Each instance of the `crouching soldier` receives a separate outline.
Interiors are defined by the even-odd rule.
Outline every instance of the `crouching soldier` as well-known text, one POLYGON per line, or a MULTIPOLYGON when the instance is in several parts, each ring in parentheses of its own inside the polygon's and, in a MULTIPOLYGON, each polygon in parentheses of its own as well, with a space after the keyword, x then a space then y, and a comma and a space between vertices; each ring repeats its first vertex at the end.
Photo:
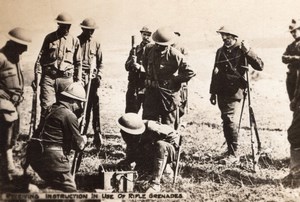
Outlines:
POLYGON ((15 175, 20 175, 15 168, 14 164, 13 159, 12 149, 18 136, 19 132, 19 118, 18 107, 20 103, 23 99, 22 94, 23 94, 24 82, 20 62, 21 58, 20 56, 23 52, 27 51, 27 46, 31 41, 31 37, 27 31, 21 28, 13 28, 8 34, 9 39, 10 39, 0 51, 0 132, 0 140, 1 158, 0 162, 1 166, 1 174, 2 182, 7 182, 12 180, 15 175))
POLYGON ((66 192, 76 192, 76 185, 73 177, 70 171, 70 165, 66 154, 69 154, 71 149, 81 151, 84 147, 87 141, 86 136, 81 136, 79 130, 78 118, 82 113, 83 109, 81 103, 85 101, 86 95, 84 88, 80 83, 76 82, 77 83, 71 83, 58 97, 58 101, 49 108, 46 114, 44 123, 42 123, 41 133, 36 133, 32 139, 28 151, 28 157, 31 166, 46 183, 46 185, 56 190, 60 190, 66 192))
POLYGON ((127 113, 118 119, 117 124, 121 130, 121 134, 127 146, 126 151, 126 159, 121 162, 124 163, 131 163, 135 161, 136 165, 135 169, 139 172, 138 170, 146 167, 151 168, 151 176, 149 188, 145 191, 149 193, 154 192, 158 192, 162 189, 160 183, 162 176, 167 164, 175 162, 176 156, 176 150, 178 147, 179 140, 179 136, 172 127, 155 121, 147 120, 142 120, 137 114, 133 113, 127 113))

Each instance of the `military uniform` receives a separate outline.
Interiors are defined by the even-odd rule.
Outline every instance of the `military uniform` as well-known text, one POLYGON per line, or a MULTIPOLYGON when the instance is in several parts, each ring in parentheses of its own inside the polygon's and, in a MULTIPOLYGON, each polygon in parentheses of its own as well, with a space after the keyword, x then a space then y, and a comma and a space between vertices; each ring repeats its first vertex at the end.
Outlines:
POLYGON ((91 84, 89 96, 87 105, 86 120, 86 124, 84 130, 84 135, 87 131, 90 117, 90 115, 93 108, 93 128, 95 132, 100 133, 101 133, 100 128, 100 111, 99 107, 100 105, 98 93, 98 88, 100 87, 101 71, 102 67, 103 69, 102 62, 102 53, 100 43, 93 39, 93 38, 87 40, 86 41, 82 35, 79 35, 78 38, 80 42, 82 59, 83 76, 87 89, 87 85, 89 77, 91 65, 92 61, 95 56, 96 60, 96 68, 97 72, 94 73, 98 73, 97 77, 92 79, 91 84))
POLYGON ((250 49, 246 54, 242 51, 238 42, 236 42, 233 46, 229 47, 223 46, 217 50, 215 62, 210 88, 210 93, 217 96, 218 105, 221 112, 221 117, 223 121, 223 130, 226 141, 227 142, 228 150, 231 154, 237 150, 238 144, 237 122, 239 113, 238 108, 240 101, 243 97, 243 91, 247 85, 246 79, 245 81, 244 76, 246 69, 242 67, 245 66, 247 61, 254 69, 259 70, 263 70, 263 61, 250 49))
POLYGON ((144 108, 143 119, 152 120, 156 120, 158 121, 160 117, 162 123, 174 126, 176 117, 176 112, 178 107, 181 103, 180 92, 181 87, 181 83, 189 81, 194 75, 194 73, 190 68, 186 61, 185 57, 177 50, 169 45, 162 53, 159 49, 156 44, 145 53, 145 57, 143 63, 146 69, 146 87, 144 108))
POLYGON ((282 58, 282 62, 288 65, 288 68, 286 80, 286 85, 288 94, 290 101, 293 99, 295 90, 296 88, 297 70, 300 66, 300 38, 298 38, 286 48, 286 50, 283 54, 282 58), (290 57, 285 57, 288 56, 298 56, 298 58, 290 57))
MULTIPOLYGON (((144 102, 145 82, 145 74, 144 72, 136 71, 132 68, 132 61, 131 59, 134 53, 133 49, 130 50, 129 56, 125 64, 125 70, 129 72, 128 77, 128 85, 126 95, 126 105, 125 112, 127 113, 131 112, 136 113, 138 113, 141 107, 144 102)), ((145 47, 147 44, 143 41, 135 48, 136 50, 137 63, 142 65, 142 58, 145 51, 145 47)))
MULTIPOLYGON (((44 116, 45 110, 55 102, 57 87, 59 85, 57 81, 67 83, 66 85, 74 81, 81 80, 82 71, 81 60, 81 53, 79 41, 77 38, 69 34, 66 35, 58 33, 58 30, 47 35, 45 38, 36 63, 35 74, 41 73, 41 80, 39 84, 41 88, 40 93, 41 117, 42 119, 44 116)), ((60 23, 64 23, 65 22, 56 20, 60 23)), ((61 14, 56 19, 60 19, 61 14)), ((66 22, 70 24, 72 23, 66 22)))
POLYGON ((13 160, 12 147, 14 146, 19 134, 19 115, 18 108, 19 104, 23 101, 24 83, 21 67, 21 59, 20 55, 27 50, 27 46, 31 41, 28 35, 27 31, 21 28, 15 28, 9 32, 9 36, 10 40, 6 44, 0 51, 0 129, 1 133, 0 138, 1 160, 1 173, 2 181, 8 181, 12 180, 13 175, 17 173, 13 160))
MULTIPOLYGON (((70 164, 66 155, 69 154, 71 149, 78 151, 81 151, 85 145, 85 141, 79 130, 78 117, 75 115, 74 106, 64 99, 64 94, 59 97, 59 101, 52 105, 48 110, 40 131, 34 134, 33 138, 31 140, 27 153, 28 160, 31 166, 45 182, 49 186, 54 189, 61 190, 65 192, 76 192, 76 185, 73 177, 70 171, 70 164)), ((74 85, 73 91, 82 89, 83 92, 81 97, 85 99, 85 92, 81 84, 74 84, 69 85, 74 85)), ((78 97, 77 94, 70 99, 78 97)))

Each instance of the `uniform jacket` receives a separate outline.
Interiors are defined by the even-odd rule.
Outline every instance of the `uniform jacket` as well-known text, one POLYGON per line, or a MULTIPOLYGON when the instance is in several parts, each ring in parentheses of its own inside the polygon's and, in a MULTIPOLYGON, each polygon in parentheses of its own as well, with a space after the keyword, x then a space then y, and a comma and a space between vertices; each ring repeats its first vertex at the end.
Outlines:
POLYGON ((84 149, 84 140, 80 134, 78 120, 76 116, 68 107, 68 106, 61 102, 53 104, 50 110, 50 114, 46 119, 44 127, 41 133, 40 138, 43 142, 56 144, 63 146, 64 151, 68 152, 73 149, 78 151, 84 149))
MULTIPOLYGON (((134 54, 134 48, 132 48, 126 61, 125 66, 126 71, 128 71, 128 81, 134 85, 138 88, 142 89, 146 86, 144 84, 145 78, 145 73, 143 72, 135 72, 132 68, 132 63, 133 61, 131 59, 132 55, 134 54)), ((136 53, 137 61, 138 64, 143 65, 143 56, 145 52, 145 49, 147 44, 143 42, 141 42, 135 49, 136 49, 136 53)))
MULTIPOLYGON (((42 67, 47 66, 53 66, 61 71, 65 71, 70 65, 70 64, 74 65, 75 71, 75 75, 81 75, 82 68, 81 65, 81 51, 79 42, 78 38, 74 37, 69 34, 66 36, 57 36, 57 31, 54 31, 46 36, 39 54, 37 61, 42 67)), ((37 68, 36 73, 40 71, 37 68)))
POLYGON ((103 67, 102 62, 102 52, 100 43, 93 38, 86 40, 83 35, 79 35, 78 37, 80 44, 81 49, 82 61, 83 70, 89 69, 92 61, 91 59, 94 57, 96 57, 96 68, 99 73, 103 67))
MULTIPOLYGON (((283 56, 300 56, 300 39, 299 39, 297 40, 296 40, 288 46, 283 54, 283 56)), ((282 61, 283 63, 288 65, 288 67, 290 70, 294 67, 295 68, 300 67, 300 60, 298 59, 291 59, 283 57, 282 56, 282 61)))
POLYGON ((224 46, 218 49, 216 55, 215 63, 212 75, 212 78, 210 88, 210 93, 220 95, 231 97, 237 99, 243 98, 242 91, 247 85, 247 81, 243 78, 245 73, 245 68, 241 67, 246 65, 247 62, 249 64, 256 70, 262 71, 263 67, 263 63, 261 59, 250 49, 248 53, 244 53, 240 48, 240 44, 238 42, 230 48, 224 46))
POLYGON ((11 96, 15 94, 16 95, 21 96, 23 93, 24 84, 23 75, 21 69, 20 60, 20 56, 10 52, 7 47, 8 46, 4 46, 0 51, 0 89, 2 89, 11 96))
POLYGON ((179 51, 173 47, 168 46, 162 53, 158 50, 156 44, 146 50, 144 59, 143 64, 146 70, 146 79, 153 81, 157 81, 161 87, 168 89, 174 92, 179 90, 182 82, 186 82, 190 80, 194 76, 194 72, 190 68, 186 61, 185 57, 179 51))

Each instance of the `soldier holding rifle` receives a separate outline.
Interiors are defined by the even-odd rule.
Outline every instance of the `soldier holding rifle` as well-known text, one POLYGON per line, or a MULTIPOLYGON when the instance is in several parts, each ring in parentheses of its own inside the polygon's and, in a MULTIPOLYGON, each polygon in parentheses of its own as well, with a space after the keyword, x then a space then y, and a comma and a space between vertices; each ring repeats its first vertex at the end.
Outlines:
POLYGON ((217 102, 221 113, 221 117, 223 121, 223 130, 227 145, 227 150, 224 154, 224 157, 229 160, 233 160, 237 156, 238 146, 238 137, 237 124, 239 111, 238 111, 240 102, 243 97, 243 91, 247 86, 247 82, 244 78, 244 75, 247 70, 247 61, 256 70, 263 70, 263 62, 245 42, 240 43, 237 41, 238 35, 230 28, 223 26, 216 32, 220 34, 224 43, 222 47, 217 50, 214 68, 213 67, 212 78, 210 88, 210 95, 211 93, 210 101, 214 106, 217 102))
POLYGON ((79 41, 80 41, 82 60, 83 79, 85 84, 86 91, 87 91, 88 83, 91 82, 87 103, 85 126, 84 124, 83 134, 86 134, 88 129, 90 118, 91 111, 93 111, 93 122, 92 122, 94 133, 94 138, 93 142, 96 148, 100 148, 101 142, 100 112, 99 108, 100 106, 98 93, 98 89, 100 86, 100 82, 102 77, 102 73, 101 71, 103 67, 102 62, 102 54, 101 47, 100 43, 93 38, 94 31, 98 28, 94 19, 90 18, 85 18, 80 25, 82 29, 82 33, 78 37, 79 41), (90 77, 88 76, 92 73, 96 76, 89 82, 90 77), (95 67, 91 67, 93 59, 96 62, 95 67), (95 72, 89 72, 93 70, 95 72))
MULTIPOLYGON (((48 107, 52 105, 55 101, 57 90, 58 82, 67 84, 74 81, 81 81, 82 75, 81 58, 81 54, 79 42, 77 38, 72 36, 69 32, 72 22, 72 17, 67 13, 60 13, 55 20, 58 25, 58 29, 45 37, 44 41, 36 62, 35 69, 35 74, 41 74, 40 89, 41 121, 45 117, 45 113, 48 107)), ((33 83, 38 84, 38 81, 34 81, 33 83)))
POLYGON ((27 47, 31 42, 31 36, 26 29, 17 27, 9 31, 8 35, 9 39, 4 46, 0 50, 0 120, 0 150, 1 148, 0 173, 1 181, 5 183, 12 181, 15 176, 21 175, 21 173, 17 172, 13 159, 13 146, 14 146, 19 134, 19 113, 18 109, 19 105, 23 100, 24 82, 21 64, 21 54, 27 51, 27 47))
POLYGON ((52 105, 47 111, 41 130, 32 136, 27 152, 27 157, 31 166, 45 182, 50 188, 67 192, 76 192, 76 185, 73 176, 70 171, 70 164, 68 158, 66 157, 70 152, 70 150, 81 151, 83 150, 87 141, 87 137, 80 134, 78 119, 81 115, 83 111, 82 105, 86 98, 85 90, 80 82, 75 82, 66 87, 64 91, 57 96, 57 102, 52 105))
POLYGON ((126 94, 126 106, 125 111, 126 113, 131 112, 138 113, 144 101, 145 79, 145 74, 146 73, 142 72, 144 68, 142 66, 142 57, 145 51, 145 49, 146 45, 150 43, 150 39, 149 39, 152 33, 148 27, 144 26, 140 31, 142 37, 142 41, 139 45, 135 46, 135 38, 133 35, 132 40, 132 48, 129 54, 129 56, 125 64, 125 69, 129 72, 128 77, 128 86, 126 94))

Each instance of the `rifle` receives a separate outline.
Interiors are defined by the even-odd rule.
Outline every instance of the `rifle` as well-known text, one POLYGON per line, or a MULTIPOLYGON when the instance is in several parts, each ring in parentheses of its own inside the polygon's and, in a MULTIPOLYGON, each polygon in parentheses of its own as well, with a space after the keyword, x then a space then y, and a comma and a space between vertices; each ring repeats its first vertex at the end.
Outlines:
MULTIPOLYGON (((251 105, 250 91, 249 82, 248 68, 246 68, 246 72, 247 88, 248 98, 249 116, 250 124, 251 142, 252 157, 253 163, 253 170, 255 173, 257 169, 257 165, 261 150, 261 145, 260 138, 258 132, 257 125, 253 109, 251 105), (255 151, 255 147, 254 142, 255 144, 254 137, 254 133, 257 141, 257 152, 255 151)), ((248 66, 247 63, 247 59, 244 60, 246 61, 245 65, 248 66)))
MULTIPOLYGON (((178 153, 176 161, 176 165, 174 175, 173 181, 173 185, 175 185, 177 180, 178 170, 179 170, 180 156, 182 148, 182 137, 180 134, 179 138, 179 142, 178 147, 179 145, 178 152, 178 153)), ((176 116, 175 129, 177 132, 180 126, 179 108, 178 106, 176 110, 176 116)))
MULTIPOLYGON (((86 101, 84 104, 84 109, 83 114, 81 118, 80 127, 80 134, 83 135, 84 135, 83 133, 86 123, 85 119, 87 110, 88 100, 90 92, 91 84, 92 79, 95 77, 94 72, 96 69, 96 57, 93 57, 91 62, 89 75, 89 79, 86 92, 86 101)), ((78 171, 82 160, 83 152, 84 148, 81 152, 75 151, 71 169, 71 173, 75 178, 75 173, 78 171)))

